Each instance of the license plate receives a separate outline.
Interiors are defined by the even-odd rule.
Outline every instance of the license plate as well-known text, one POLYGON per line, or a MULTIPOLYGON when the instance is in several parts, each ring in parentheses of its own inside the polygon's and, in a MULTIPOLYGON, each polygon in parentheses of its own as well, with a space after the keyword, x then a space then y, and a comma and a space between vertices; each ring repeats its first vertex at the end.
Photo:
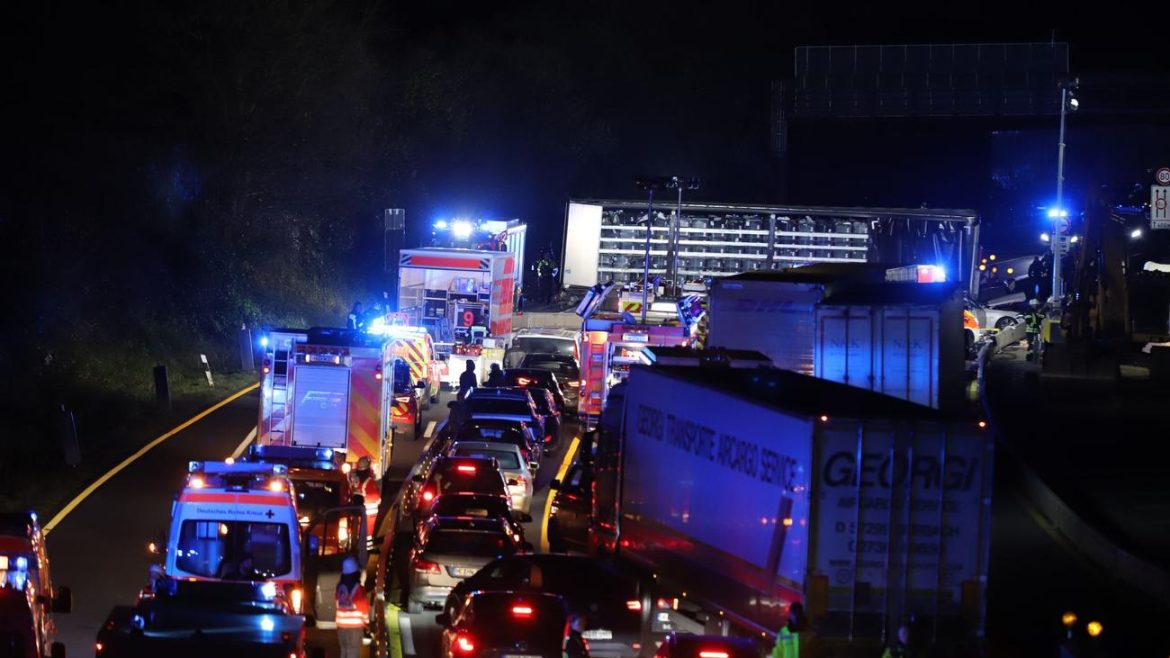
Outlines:
POLYGON ((473 567, 450 567, 449 570, 450 574, 454 577, 465 578, 473 575, 479 570, 473 567))
POLYGON ((590 629, 582 632, 582 637, 587 640, 610 640, 614 637, 612 631, 605 629, 590 629))

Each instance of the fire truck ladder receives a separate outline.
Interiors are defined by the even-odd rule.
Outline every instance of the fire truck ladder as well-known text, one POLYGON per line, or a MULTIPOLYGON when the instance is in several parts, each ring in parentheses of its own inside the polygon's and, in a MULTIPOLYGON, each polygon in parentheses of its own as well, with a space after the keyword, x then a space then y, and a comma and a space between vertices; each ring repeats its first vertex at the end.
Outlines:
POLYGON ((285 421, 289 407, 288 392, 289 362, 295 358, 293 350, 294 343, 290 336, 271 341, 266 357, 272 368, 271 395, 268 405, 269 413, 263 420, 260 436, 267 436, 270 444, 284 444, 285 434, 285 421))

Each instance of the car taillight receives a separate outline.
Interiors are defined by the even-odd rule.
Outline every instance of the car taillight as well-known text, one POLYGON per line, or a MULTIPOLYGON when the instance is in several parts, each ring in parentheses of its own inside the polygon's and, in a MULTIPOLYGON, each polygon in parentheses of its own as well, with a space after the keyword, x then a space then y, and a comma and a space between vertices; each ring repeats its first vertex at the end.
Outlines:
POLYGON ((549 444, 552 442, 553 438, 551 434, 547 434, 544 438, 544 443, 549 444))
POLYGON ((456 468, 457 471, 463 473, 475 473, 477 468, 473 465, 458 465, 456 468))
POLYGON ((700 658, 729 658, 729 655, 726 651, 709 649, 707 650, 700 650, 699 655, 700 658))
POLYGON ((424 489, 420 496, 421 500, 428 503, 434 500, 435 496, 434 492, 428 489, 424 489))
POLYGON ((290 595, 291 605, 294 613, 299 614, 302 612, 303 596, 303 590, 299 588, 293 588, 290 595))
POLYGON ((458 651, 464 653, 470 653, 475 650, 475 646, 470 635, 461 632, 457 637, 453 647, 458 651))
POLYGON ((626 606, 628 610, 633 611, 642 611, 642 605, 641 601, 636 599, 626 600, 626 606))
POLYGON ((438 563, 428 560, 420 558, 415 558, 413 565, 414 570, 421 573, 432 574, 441 574, 441 570, 438 563))
POLYGON ((344 545, 348 543, 349 538, 348 519, 346 518, 341 518, 338 523, 337 536, 338 542, 340 545, 344 545))
POLYGON ((519 618, 530 618, 534 612, 531 606, 523 605, 514 605, 512 608, 512 615, 519 618))

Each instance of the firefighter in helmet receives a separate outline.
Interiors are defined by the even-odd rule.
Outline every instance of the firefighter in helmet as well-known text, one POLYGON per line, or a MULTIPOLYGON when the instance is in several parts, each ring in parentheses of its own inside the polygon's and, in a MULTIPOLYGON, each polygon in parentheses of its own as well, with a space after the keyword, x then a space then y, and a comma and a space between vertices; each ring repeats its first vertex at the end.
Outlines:
POLYGON ((372 538, 375 534, 375 525, 381 498, 381 488, 379 483, 372 472, 371 461, 368 456, 361 456, 349 474, 349 482, 351 495, 363 496, 367 519, 367 534, 372 538))
POLYGON ((1029 344, 1028 349, 1027 360, 1034 360, 1039 352, 1040 344, 1040 337, 1043 320, 1043 316, 1040 310, 1040 301, 1033 297, 1029 302, 1029 307, 1024 316, 1025 330, 1029 344))

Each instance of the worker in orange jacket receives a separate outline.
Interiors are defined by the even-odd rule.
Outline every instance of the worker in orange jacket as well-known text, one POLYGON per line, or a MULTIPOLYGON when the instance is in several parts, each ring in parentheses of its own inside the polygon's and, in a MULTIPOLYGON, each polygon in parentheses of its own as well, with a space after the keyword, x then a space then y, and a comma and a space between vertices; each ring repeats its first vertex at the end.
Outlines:
POLYGON ((370 605, 364 588, 361 583, 360 570, 357 560, 350 555, 343 560, 342 574, 336 589, 336 624, 341 658, 359 658, 361 650, 364 631, 369 621, 370 605))
POLYGON ((381 499, 381 486, 372 471, 372 462, 368 456, 363 456, 357 460, 356 466, 349 474, 350 495, 361 495, 364 499, 367 522, 366 532, 369 537, 375 537, 377 517, 381 499))

